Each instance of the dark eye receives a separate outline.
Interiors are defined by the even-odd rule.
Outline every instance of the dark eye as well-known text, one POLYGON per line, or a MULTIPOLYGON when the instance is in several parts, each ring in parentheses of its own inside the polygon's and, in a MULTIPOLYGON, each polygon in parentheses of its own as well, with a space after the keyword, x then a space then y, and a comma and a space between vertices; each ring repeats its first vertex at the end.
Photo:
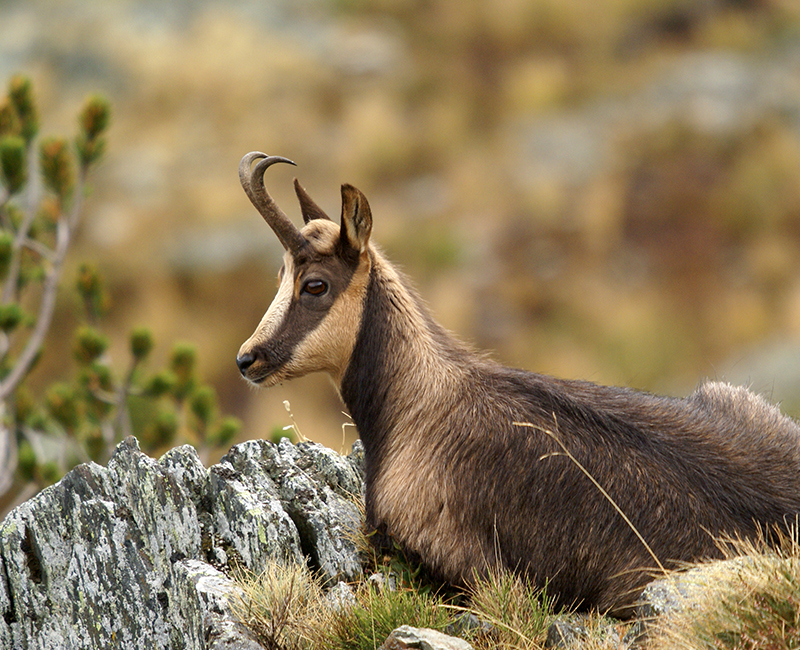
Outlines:
POLYGON ((306 293, 310 294, 314 296, 320 296, 324 294, 328 289, 328 285, 324 281, 318 280, 308 280, 304 285, 302 291, 306 293))

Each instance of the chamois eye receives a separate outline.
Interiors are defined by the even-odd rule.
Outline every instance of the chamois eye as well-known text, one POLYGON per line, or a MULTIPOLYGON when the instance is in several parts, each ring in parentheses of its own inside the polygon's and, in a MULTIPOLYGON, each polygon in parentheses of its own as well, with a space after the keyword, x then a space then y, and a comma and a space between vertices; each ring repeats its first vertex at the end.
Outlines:
POLYGON ((303 286, 302 291, 306 293, 310 294, 314 296, 320 296, 324 294, 328 289, 328 285, 324 281, 318 280, 308 280, 303 286))

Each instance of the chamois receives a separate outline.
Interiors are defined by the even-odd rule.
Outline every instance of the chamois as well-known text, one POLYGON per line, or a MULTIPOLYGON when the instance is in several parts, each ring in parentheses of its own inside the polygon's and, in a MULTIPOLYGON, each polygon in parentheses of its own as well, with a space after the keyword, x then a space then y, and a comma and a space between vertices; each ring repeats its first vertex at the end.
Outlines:
POLYGON ((352 185, 343 185, 341 220, 337 226, 294 180, 305 226, 298 230, 274 202, 264 186, 264 172, 271 164, 290 160, 253 151, 242 158, 239 171, 244 190, 285 247, 278 292, 254 333, 240 348, 236 364, 250 383, 266 387, 316 371, 328 372, 353 418, 364 446, 366 466, 366 525, 392 538, 439 577, 459 586, 495 568, 508 568, 547 588, 560 604, 630 615, 641 588, 652 577, 656 562, 628 524, 578 467, 579 462, 621 509, 664 567, 721 555, 715 537, 755 538, 764 531, 795 526, 800 509, 800 426, 755 393, 723 383, 703 383, 687 398, 662 397, 630 389, 556 378, 501 366, 459 343, 435 321, 410 283, 371 242, 372 216, 366 197, 352 185))

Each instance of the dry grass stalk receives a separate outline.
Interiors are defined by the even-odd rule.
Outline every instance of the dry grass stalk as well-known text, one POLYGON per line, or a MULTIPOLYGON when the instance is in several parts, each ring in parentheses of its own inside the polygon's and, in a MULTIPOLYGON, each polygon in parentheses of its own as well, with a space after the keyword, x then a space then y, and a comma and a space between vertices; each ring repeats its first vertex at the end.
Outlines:
POLYGON ((642 536, 624 512, 592 475, 572 454, 557 435, 549 429, 526 422, 514 422, 514 426, 519 426, 533 428, 542 432, 551 437, 559 446, 562 450, 562 453, 550 455, 564 455, 579 468, 582 473, 588 477, 593 484, 601 493, 606 500, 613 506, 640 541, 653 559, 658 567, 664 575, 668 575, 668 573, 649 545, 642 536))
POLYGON ((235 616, 256 635, 260 643, 268 650, 303 650, 316 647, 317 632, 330 617, 330 611, 324 600, 323 591, 306 566, 292 564, 284 564, 276 561, 270 563, 259 576, 241 574, 235 577, 239 588, 231 597, 231 607, 235 616))

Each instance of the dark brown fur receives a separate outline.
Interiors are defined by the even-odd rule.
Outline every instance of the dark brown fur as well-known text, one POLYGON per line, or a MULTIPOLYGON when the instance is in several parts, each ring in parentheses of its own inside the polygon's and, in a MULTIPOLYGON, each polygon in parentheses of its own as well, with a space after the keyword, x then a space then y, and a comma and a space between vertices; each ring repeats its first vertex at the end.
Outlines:
MULTIPOLYGON (((655 567, 653 558, 622 517, 553 439, 555 435, 622 509, 662 563, 667 566, 720 555, 714 537, 725 535, 755 538, 760 528, 791 526, 800 512, 800 427, 761 398, 744 389, 718 383, 704 384, 686 399, 660 397, 628 389, 563 380, 501 366, 459 344, 436 323, 408 283, 369 242, 371 218, 366 200, 357 189, 346 187, 339 243, 313 259, 316 265, 346 265, 350 277, 363 279, 340 291, 362 312, 350 315, 348 327, 357 322, 357 332, 329 341, 332 347, 347 338, 350 354, 342 368, 322 367, 333 376, 362 438, 367 458, 367 525, 390 535, 440 577, 460 585, 496 566, 522 573, 557 597, 559 603, 626 614, 655 567)), ((249 365, 268 364, 270 343, 253 336, 240 353, 240 366, 247 377, 249 365)), ((298 190, 305 213, 324 218, 320 209, 298 190)), ((301 302, 296 295, 284 319, 297 324, 301 302)), ((319 338, 319 324, 310 325, 307 339, 319 338)), ((309 366, 301 342, 293 354, 309 366)), ((295 275, 303 276, 303 265, 295 258, 295 275)))
POLYGON ((547 432, 554 434, 612 497, 665 566, 720 555, 714 538, 723 534, 755 537, 759 526, 784 525, 800 512, 800 428, 770 405, 745 389, 707 383, 685 400, 659 397, 631 390, 557 379, 501 366, 468 352, 425 315, 426 330, 420 331, 417 318, 407 318, 398 304, 415 305, 420 314, 426 313, 408 288, 387 287, 378 264, 374 266, 360 333, 341 391, 364 442, 367 462, 367 525, 383 528, 442 577, 459 584, 495 565, 525 573, 558 597, 558 602, 626 613, 655 567, 654 559, 611 504, 567 456, 547 432), (420 372, 428 366, 442 366, 441 377, 420 372), (537 428, 519 427, 516 422, 532 423, 537 428))

